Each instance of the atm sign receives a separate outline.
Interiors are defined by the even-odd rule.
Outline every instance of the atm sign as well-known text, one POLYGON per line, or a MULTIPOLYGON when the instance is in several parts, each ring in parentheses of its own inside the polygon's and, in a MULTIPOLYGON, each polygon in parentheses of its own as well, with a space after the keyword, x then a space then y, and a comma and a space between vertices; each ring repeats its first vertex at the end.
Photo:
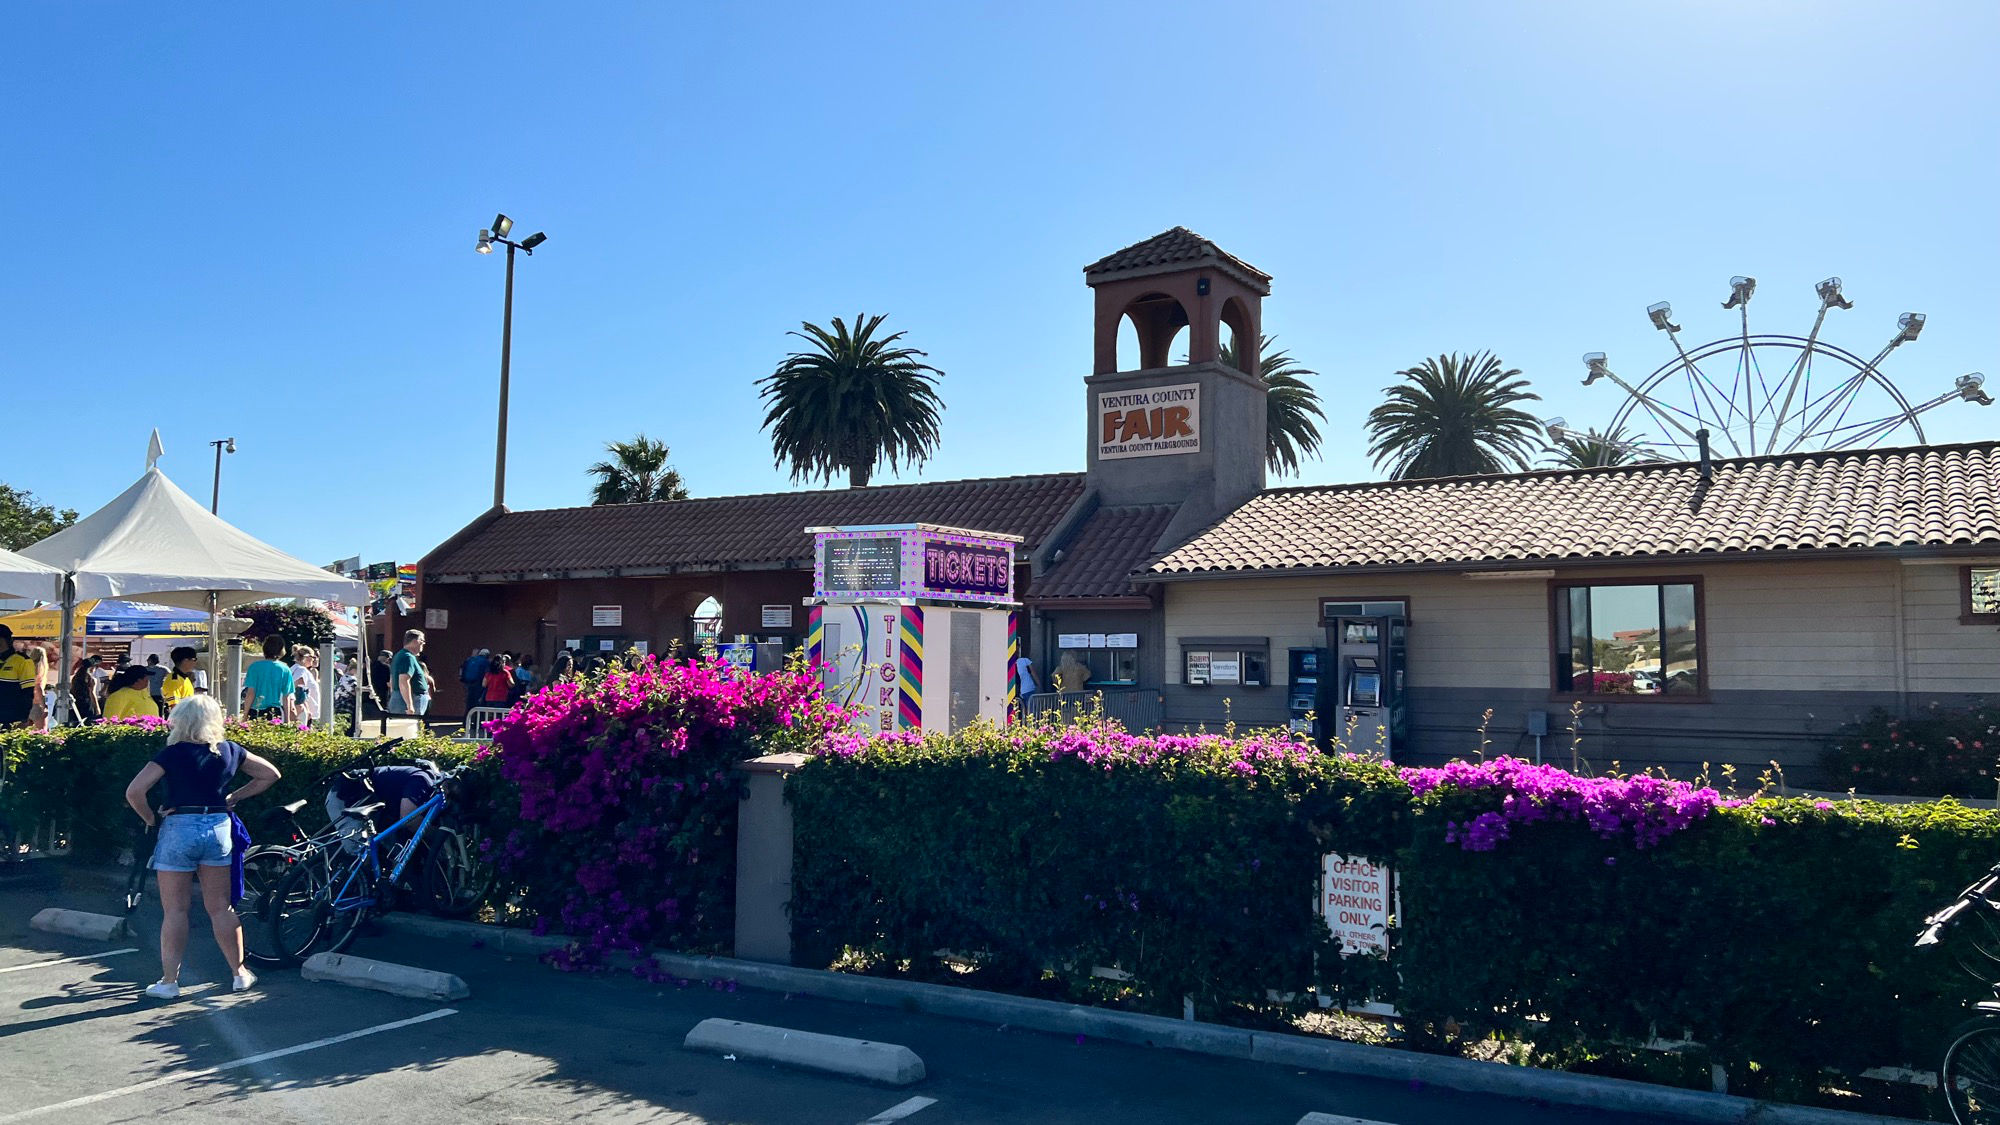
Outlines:
POLYGON ((1110 459, 1195 453, 1200 451, 1199 383, 1099 393, 1095 436, 1098 459, 1110 459))

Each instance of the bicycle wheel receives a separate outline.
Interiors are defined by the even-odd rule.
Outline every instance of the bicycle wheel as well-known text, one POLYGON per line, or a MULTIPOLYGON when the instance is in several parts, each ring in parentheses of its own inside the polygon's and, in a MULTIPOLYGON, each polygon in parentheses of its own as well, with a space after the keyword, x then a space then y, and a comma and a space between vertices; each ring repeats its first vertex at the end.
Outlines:
POLYGON ((1955 1121, 1960 1125, 1993 1125, 2000 1122, 2000 1017, 1990 1017, 1962 1025, 1953 1031, 1940 1068, 1939 1087, 1945 1094, 1955 1121))
POLYGON ((470 915, 484 902, 498 876, 492 866, 478 857, 476 834, 439 827, 430 843, 431 850, 425 865, 423 885, 429 911, 443 917, 462 918, 470 915))
POLYGON ((372 898, 373 882, 371 871, 364 866, 354 867, 354 878, 348 883, 346 866, 330 872, 315 862, 294 865, 270 892, 264 914, 269 939, 265 948, 277 964, 295 964, 318 951, 338 952, 351 943, 364 911, 359 908, 335 909, 334 896, 345 884, 347 896, 364 899, 372 898))
POLYGON ((266 912, 279 883, 292 869, 307 859, 298 849, 277 845, 264 845, 251 848, 244 855, 244 897, 235 905, 242 929, 245 955, 248 959, 263 963, 277 963, 279 959, 272 943, 266 912))

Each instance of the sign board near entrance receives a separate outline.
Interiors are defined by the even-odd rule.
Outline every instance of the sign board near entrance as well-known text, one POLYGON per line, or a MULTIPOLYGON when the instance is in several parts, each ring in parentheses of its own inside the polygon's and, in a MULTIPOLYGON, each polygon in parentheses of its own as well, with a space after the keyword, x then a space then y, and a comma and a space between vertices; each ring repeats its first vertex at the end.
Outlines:
POLYGON ((1096 423, 1097 457, 1102 460, 1196 453, 1201 449, 1199 383, 1098 393, 1096 423))
POLYGON ((1393 900, 1393 872, 1388 866, 1371 862, 1363 857, 1331 853, 1324 857, 1320 909, 1342 954, 1388 952, 1387 926, 1393 900))
POLYGON ((767 604, 761 606, 761 628, 792 629, 794 620, 792 606, 784 604, 767 604))
POLYGON ((807 528, 815 537, 814 598, 822 600, 909 600, 1000 605, 1013 603, 1014 550, 1020 537, 923 524, 807 528))
POLYGON ((622 605, 594 605, 592 609, 592 618, 591 622, 593 627, 622 627, 622 605))

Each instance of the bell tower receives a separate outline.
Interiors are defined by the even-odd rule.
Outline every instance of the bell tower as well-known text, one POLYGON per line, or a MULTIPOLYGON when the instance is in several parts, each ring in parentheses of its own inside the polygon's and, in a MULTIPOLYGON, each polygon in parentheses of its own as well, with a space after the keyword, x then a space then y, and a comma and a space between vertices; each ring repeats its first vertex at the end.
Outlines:
POLYGON ((1085 280, 1095 294, 1094 363, 1086 382, 1089 421, 1087 482, 1105 506, 1178 504, 1163 541, 1184 538, 1261 491, 1266 483, 1267 390, 1260 373, 1261 299, 1269 294, 1269 276, 1184 227, 1177 227, 1109 255, 1085 268, 1085 280), (1138 340, 1137 356, 1119 356, 1119 330, 1130 319, 1138 340), (1232 331, 1235 366, 1222 361, 1222 328, 1232 331))

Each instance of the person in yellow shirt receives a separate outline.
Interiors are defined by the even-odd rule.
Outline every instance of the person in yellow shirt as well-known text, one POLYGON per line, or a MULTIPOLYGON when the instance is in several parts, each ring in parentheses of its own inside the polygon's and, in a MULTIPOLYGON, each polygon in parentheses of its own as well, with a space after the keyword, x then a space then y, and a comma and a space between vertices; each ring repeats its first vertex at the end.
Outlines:
POLYGON ((110 694, 106 698, 104 709, 105 718, 159 717, 159 711, 147 689, 149 678, 143 666, 129 666, 117 673, 112 681, 110 694))
POLYGON ((0 728, 27 725, 32 706, 41 702, 42 690, 35 666, 24 653, 17 651, 11 629, 0 624, 0 728))
POLYGON ((197 650, 189 646, 177 646, 170 654, 171 669, 162 681, 161 696, 165 711, 170 714, 177 703, 195 694, 195 669, 198 659, 197 650))

